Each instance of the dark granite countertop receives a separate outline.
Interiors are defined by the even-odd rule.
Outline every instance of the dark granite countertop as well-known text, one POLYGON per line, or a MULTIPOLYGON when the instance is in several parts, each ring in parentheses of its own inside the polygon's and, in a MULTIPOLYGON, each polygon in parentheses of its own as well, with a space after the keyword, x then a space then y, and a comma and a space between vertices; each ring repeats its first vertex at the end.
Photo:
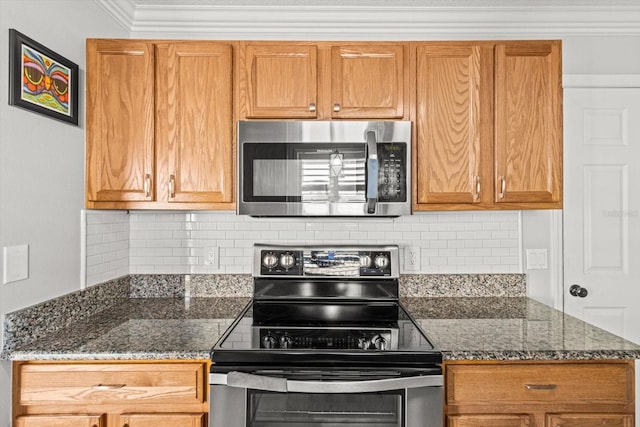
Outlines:
MULTIPOLYGON (((640 358, 640 346, 627 341, 526 297, 403 297, 402 303, 442 351, 445 360, 546 360, 569 359, 625 359, 640 358)), ((47 334, 29 343, 5 351, 2 357, 14 360, 88 360, 145 359, 154 360, 177 359, 208 359, 211 347, 249 301, 247 297, 189 298, 123 298, 109 308, 64 328, 47 334)))

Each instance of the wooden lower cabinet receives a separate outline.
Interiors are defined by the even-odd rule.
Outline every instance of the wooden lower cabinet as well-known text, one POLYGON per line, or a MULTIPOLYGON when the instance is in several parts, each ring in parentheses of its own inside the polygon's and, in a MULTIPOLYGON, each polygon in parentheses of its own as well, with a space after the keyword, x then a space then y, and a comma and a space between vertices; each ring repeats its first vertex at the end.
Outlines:
POLYGON ((165 427, 204 427, 205 415, 203 414, 128 414, 120 416, 118 425, 124 427, 156 427, 160 426, 165 427))
POLYGON ((207 381, 208 361, 147 361, 133 362, 129 361, 39 362, 14 362, 13 375, 13 402, 15 426, 22 427, 206 427, 208 422, 208 386, 207 381))
POLYGON ((529 427, 531 424, 531 418, 527 415, 455 415, 447 417, 447 427, 529 427))
POLYGON ((632 415, 616 414, 548 414, 546 420, 546 427, 633 427, 633 421, 634 419, 632 415))
POLYGON ((31 415, 27 416, 18 416, 14 424, 17 427, 102 427, 106 426, 105 417, 104 415, 31 415))
POLYGON ((445 362, 445 401, 446 427, 633 427, 635 414, 634 360, 603 360, 599 361, 509 361, 503 362, 483 361, 445 362))

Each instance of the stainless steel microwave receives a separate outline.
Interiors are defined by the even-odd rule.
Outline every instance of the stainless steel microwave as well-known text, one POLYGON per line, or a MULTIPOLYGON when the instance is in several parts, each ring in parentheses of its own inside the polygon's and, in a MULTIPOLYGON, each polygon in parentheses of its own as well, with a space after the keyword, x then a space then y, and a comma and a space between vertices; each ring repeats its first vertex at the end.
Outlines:
POLYGON ((411 214, 411 121, 238 121, 238 192, 237 213, 255 216, 397 216, 411 214))

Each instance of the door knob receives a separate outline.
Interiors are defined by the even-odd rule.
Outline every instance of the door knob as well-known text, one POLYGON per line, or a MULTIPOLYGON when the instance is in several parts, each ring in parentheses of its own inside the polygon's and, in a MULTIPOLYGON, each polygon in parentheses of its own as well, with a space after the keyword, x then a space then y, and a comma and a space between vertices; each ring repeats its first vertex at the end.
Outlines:
POLYGON ((588 290, 576 284, 575 284, 570 287, 569 292, 572 296, 576 297, 585 298, 588 294, 588 290))

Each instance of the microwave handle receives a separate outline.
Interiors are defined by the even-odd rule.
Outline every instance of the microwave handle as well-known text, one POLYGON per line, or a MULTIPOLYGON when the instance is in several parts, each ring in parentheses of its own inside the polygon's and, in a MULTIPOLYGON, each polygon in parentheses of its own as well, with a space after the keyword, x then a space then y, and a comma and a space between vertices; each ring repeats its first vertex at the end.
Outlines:
POLYGON ((379 166, 378 161, 376 136, 375 131, 369 131, 366 133, 367 143, 367 149, 368 153, 367 158, 367 187, 366 191, 367 203, 366 208, 367 214, 375 214, 377 199, 378 201, 378 168, 379 166))

